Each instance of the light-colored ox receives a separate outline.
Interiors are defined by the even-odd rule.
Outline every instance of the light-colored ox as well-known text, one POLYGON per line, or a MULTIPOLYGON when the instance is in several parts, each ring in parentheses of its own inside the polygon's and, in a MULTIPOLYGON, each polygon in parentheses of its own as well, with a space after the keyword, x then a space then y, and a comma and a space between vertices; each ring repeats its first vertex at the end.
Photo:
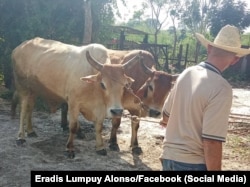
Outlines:
POLYGON ((47 101, 50 107, 52 112, 56 110, 61 103, 67 103, 69 115, 69 135, 66 147, 66 152, 69 158, 74 157, 74 147, 73 143, 75 134, 79 128, 78 119, 80 113, 88 120, 94 122, 96 135, 96 150, 98 154, 106 155, 106 151, 101 134, 104 118, 120 118, 123 112, 122 98, 125 88, 131 85, 134 80, 125 73, 133 68, 135 61, 138 61, 139 57, 135 57, 130 61, 122 65, 121 64, 115 65, 110 63, 107 50, 103 45, 97 44, 92 44, 84 46, 75 46, 52 40, 48 40, 41 38, 34 38, 34 39, 26 41, 21 44, 14 49, 12 54, 14 79, 16 90, 14 96, 14 100, 18 97, 21 105, 20 110, 20 130, 19 128, 17 143, 22 144, 25 142, 25 129, 28 134, 33 134, 32 121, 32 113, 36 97, 39 95, 47 101))
MULTIPOLYGON (((131 86, 131 90, 125 90, 123 98, 123 102, 124 109, 128 110, 131 115, 131 128, 132 132, 131 137, 131 144, 132 152, 136 154, 141 154, 142 150, 138 143, 138 137, 137 135, 140 123, 140 117, 144 117, 148 116, 158 118, 156 117, 160 117, 163 104, 173 84, 178 76, 178 74, 172 75, 167 73, 163 71, 157 71, 155 67, 156 64, 153 55, 149 52, 144 50, 135 50, 127 51, 113 50, 109 49, 108 51, 110 58, 112 64, 123 64, 127 61, 133 58, 137 55, 139 51, 141 52, 142 61, 137 63, 131 70, 125 70, 126 74, 131 77, 135 80, 131 86)), ((120 150, 117 141, 117 131, 119 127, 121 122, 121 118, 112 118, 112 127, 109 141, 110 145, 109 146, 111 150, 118 151, 120 150)), ((67 121, 67 105, 62 110, 62 126, 66 127, 67 121)))

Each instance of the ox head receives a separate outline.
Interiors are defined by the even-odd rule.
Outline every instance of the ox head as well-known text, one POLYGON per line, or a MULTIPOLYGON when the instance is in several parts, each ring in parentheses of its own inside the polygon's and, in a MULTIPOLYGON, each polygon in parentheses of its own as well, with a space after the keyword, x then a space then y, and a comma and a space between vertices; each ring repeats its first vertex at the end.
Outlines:
POLYGON ((168 95, 174 83, 179 75, 180 74, 172 75, 167 73, 163 71, 159 71, 153 70, 147 67, 143 62, 143 60, 140 61, 141 65, 143 68, 145 73, 149 75, 148 79, 145 83, 136 93, 136 94, 140 99, 143 104, 144 108, 144 114, 145 116, 156 117, 160 117, 162 109, 164 102, 168 95))
MULTIPOLYGON (((98 88, 95 90, 102 93, 101 94, 103 101, 101 102, 105 104, 107 110, 106 114, 106 118, 121 117, 122 113, 123 113, 122 100, 123 93, 125 89, 123 88, 125 87, 129 87, 134 81, 133 79, 125 74, 125 70, 131 68, 139 58, 139 55, 130 60, 124 64, 102 64, 95 59, 90 55, 89 50, 88 52, 87 50, 86 55, 87 60, 91 66, 97 70, 98 70, 98 74, 86 76, 79 78, 83 81, 85 81, 89 83, 98 83, 96 84, 95 84, 98 88)), ((101 99, 102 98, 95 98, 97 99, 101 99)))

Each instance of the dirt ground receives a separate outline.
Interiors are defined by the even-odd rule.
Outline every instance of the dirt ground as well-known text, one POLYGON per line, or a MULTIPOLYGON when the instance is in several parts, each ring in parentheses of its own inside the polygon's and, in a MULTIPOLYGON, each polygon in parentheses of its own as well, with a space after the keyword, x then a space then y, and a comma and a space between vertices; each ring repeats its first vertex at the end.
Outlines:
MULTIPOLYGON (((130 119, 124 116, 118 135, 118 140, 120 148, 120 152, 113 152, 108 149, 108 142, 111 125, 110 121, 105 121, 104 126, 103 137, 106 143, 108 152, 107 156, 101 156, 96 154, 95 149, 95 140, 94 127, 91 122, 87 122, 80 116, 82 129, 85 134, 85 138, 81 139, 75 138, 76 156, 74 159, 67 159, 64 155, 65 145, 68 137, 68 133, 63 131, 60 126, 60 111, 54 114, 35 111, 33 117, 34 129, 39 136, 36 138, 27 138, 25 147, 16 147, 15 140, 17 135, 19 123, 19 119, 10 119, 10 102, 0 98, 0 158, 0 187, 25 187, 30 186, 30 171, 33 170, 131 170, 150 170, 154 171, 161 170, 161 166, 159 160, 164 131, 158 124, 159 119, 147 118, 142 118, 138 136, 139 143, 143 151, 143 155, 137 156, 132 154, 130 148, 130 119)), ((232 115, 230 119, 228 136, 223 148, 223 170, 250 170, 250 86, 243 89, 233 89, 234 96, 233 105, 231 113, 240 115, 232 115)))

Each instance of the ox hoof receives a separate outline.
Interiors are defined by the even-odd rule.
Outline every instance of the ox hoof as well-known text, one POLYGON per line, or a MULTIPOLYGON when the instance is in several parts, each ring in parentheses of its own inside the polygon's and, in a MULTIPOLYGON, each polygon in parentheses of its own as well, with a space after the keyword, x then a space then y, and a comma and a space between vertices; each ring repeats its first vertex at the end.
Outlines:
POLYGON ((95 152, 99 155, 106 156, 107 155, 107 151, 104 149, 100 150, 98 150, 95 152))
POLYGON ((64 154, 67 158, 71 159, 75 158, 75 154, 74 151, 65 151, 64 154))
POLYGON ((27 134, 27 136, 31 138, 38 137, 36 133, 36 132, 33 131, 33 132, 27 134))
POLYGON ((16 141, 16 145, 19 146, 23 146, 26 141, 25 139, 17 139, 16 141))
POLYGON ((119 152, 120 150, 119 146, 117 145, 119 144, 110 144, 109 146, 110 150, 119 152))
POLYGON ((136 147, 132 148, 132 153, 138 155, 142 154, 143 151, 142 150, 140 147, 136 147))

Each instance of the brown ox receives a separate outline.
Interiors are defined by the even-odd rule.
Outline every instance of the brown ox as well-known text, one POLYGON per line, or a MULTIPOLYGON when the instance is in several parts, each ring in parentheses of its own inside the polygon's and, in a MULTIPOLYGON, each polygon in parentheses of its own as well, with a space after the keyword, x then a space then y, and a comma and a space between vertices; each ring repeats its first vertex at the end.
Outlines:
MULTIPOLYGON (((132 117, 131 120, 132 135, 131 136, 131 146, 133 153, 138 154, 142 154, 142 149, 139 147, 137 135, 138 130, 140 121, 139 118, 148 116, 153 117, 160 117, 162 108, 165 100, 171 89, 172 85, 178 76, 178 74, 172 75, 167 73, 163 71, 157 71, 155 68, 155 62, 154 58, 152 54, 144 50, 140 50, 141 51, 142 61, 131 69, 133 70, 125 71, 128 76, 132 77, 136 81, 132 84, 131 88, 133 92, 139 99, 139 103, 135 98, 133 94, 126 90, 123 97, 123 103, 124 109, 128 110, 132 117), (132 116, 138 116, 138 118, 132 116)), ((139 50, 126 51, 113 50, 109 50, 110 59, 112 64, 123 64, 128 60, 134 58, 135 55, 138 54, 139 50)), ((112 128, 110 137, 109 146, 111 150, 119 151, 119 147, 117 143, 117 131, 119 127, 121 122, 121 118, 112 118, 112 128)))
POLYGON ((52 111, 56 111, 59 104, 67 102, 69 115, 69 127, 70 131, 68 140, 66 146, 66 152, 70 158, 74 157, 74 147, 73 143, 75 134, 79 126, 78 121, 78 117, 80 113, 88 120, 94 122, 96 134, 96 150, 98 154, 106 155, 106 151, 101 134, 102 130, 102 125, 105 118, 110 118, 121 117, 123 110, 122 101, 121 101, 125 86, 131 85, 134 80, 130 77, 126 75, 124 71, 129 71, 135 63, 132 62, 139 59, 136 57, 123 65, 119 64, 115 65, 110 63, 108 56, 107 49, 103 46, 99 44, 92 44, 80 47, 66 44, 56 41, 39 38, 35 38, 24 42, 13 50, 12 54, 14 78, 16 90, 14 97, 18 96, 21 105, 20 118, 20 127, 17 142, 21 144, 25 141, 25 126, 28 134, 33 133, 32 124, 32 112, 36 96, 40 96, 47 101, 52 111))
MULTIPOLYGON (((157 71, 155 68, 155 61, 153 56, 150 52, 142 50, 136 50, 126 51, 114 50, 108 49, 108 53, 112 64, 122 64, 131 59, 135 57, 138 52, 141 51, 142 62, 138 63, 130 70, 125 70, 126 74, 134 79, 135 81, 131 86, 131 90, 125 90, 123 97, 123 102, 124 109, 127 109, 132 116, 131 121, 131 127, 132 131, 131 140, 131 146, 133 153, 140 154, 142 153, 142 149, 139 147, 137 135, 138 130, 140 121, 139 118, 148 116, 153 117, 160 117, 163 104, 171 88, 173 83, 178 76, 178 74, 174 75, 169 74, 163 71, 157 71)), ((121 122, 121 118, 112 118, 112 128, 109 142, 110 144, 109 146, 111 150, 118 151, 120 150, 117 141, 117 131, 119 127, 121 122)), ((62 109, 62 126, 66 126, 64 125, 67 124, 67 113, 65 112, 67 108, 62 109)))

